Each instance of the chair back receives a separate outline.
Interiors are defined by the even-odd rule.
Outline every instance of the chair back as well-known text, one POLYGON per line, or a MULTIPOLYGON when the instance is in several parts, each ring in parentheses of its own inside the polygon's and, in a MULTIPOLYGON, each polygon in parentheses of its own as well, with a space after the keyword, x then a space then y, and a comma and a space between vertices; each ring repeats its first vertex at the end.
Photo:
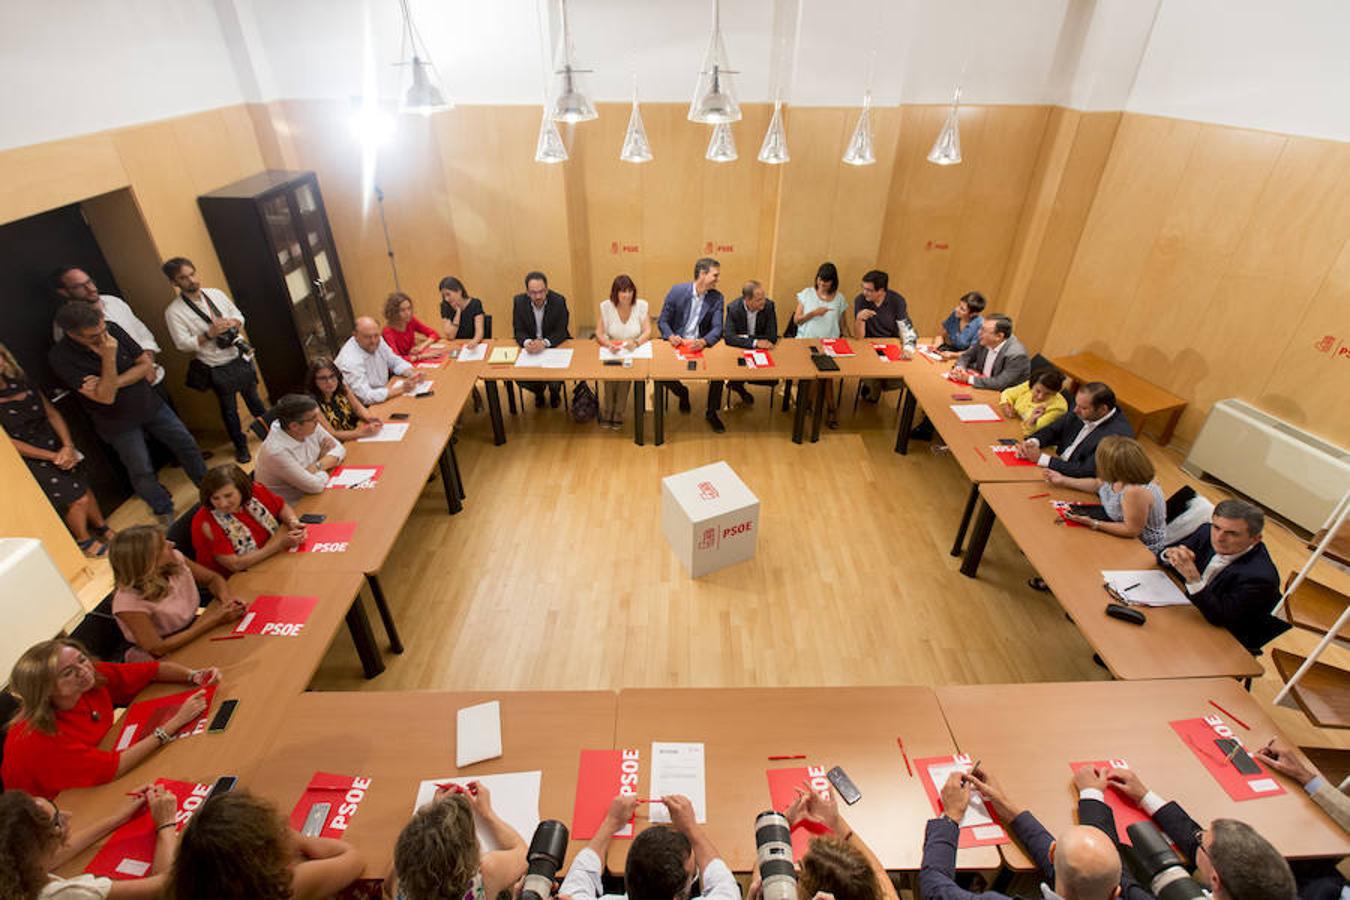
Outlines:
POLYGON ((493 316, 490 314, 484 314, 484 339, 492 340, 493 334, 493 316))

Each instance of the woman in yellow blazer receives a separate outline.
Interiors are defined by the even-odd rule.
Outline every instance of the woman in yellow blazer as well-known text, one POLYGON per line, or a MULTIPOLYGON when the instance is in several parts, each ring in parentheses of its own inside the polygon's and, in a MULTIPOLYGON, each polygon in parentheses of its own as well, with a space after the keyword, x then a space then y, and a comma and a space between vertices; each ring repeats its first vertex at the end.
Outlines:
POLYGON ((1029 380, 1004 390, 1000 396, 1000 409, 1005 417, 1021 419, 1024 437, 1050 424, 1065 414, 1068 409, 1067 402, 1060 392, 1064 382, 1064 375, 1055 369, 1045 369, 1031 374, 1029 380))

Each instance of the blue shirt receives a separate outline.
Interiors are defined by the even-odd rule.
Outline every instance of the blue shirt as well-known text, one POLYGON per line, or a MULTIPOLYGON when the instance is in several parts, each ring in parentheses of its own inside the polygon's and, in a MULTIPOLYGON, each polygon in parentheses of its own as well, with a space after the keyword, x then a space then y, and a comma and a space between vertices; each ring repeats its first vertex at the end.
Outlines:
POLYGON ((942 323, 946 338, 946 343, 958 350, 966 350, 977 341, 982 325, 983 319, 981 315, 974 316, 964 328, 959 328, 959 319, 954 310, 942 323))

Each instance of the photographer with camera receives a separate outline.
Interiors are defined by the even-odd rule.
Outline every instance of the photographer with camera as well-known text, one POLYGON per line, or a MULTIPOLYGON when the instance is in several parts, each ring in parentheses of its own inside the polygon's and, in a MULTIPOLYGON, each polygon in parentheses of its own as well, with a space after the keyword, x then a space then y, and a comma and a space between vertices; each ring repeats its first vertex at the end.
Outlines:
POLYGON ((1128 876, 1122 879, 1122 864, 1114 841, 1101 829, 1085 824, 1071 827, 1057 841, 1030 812, 1012 803, 994 778, 979 767, 968 773, 953 772, 940 792, 944 814, 928 822, 919 880, 922 896, 928 900, 968 900, 978 897, 988 900, 1006 900, 1005 895, 990 891, 977 895, 960 887, 954 880, 960 824, 969 804, 972 789, 979 791, 1002 823, 1038 867, 1044 880, 1040 891, 1047 900, 1112 900, 1125 894, 1128 900, 1143 900, 1151 896, 1128 876))
MULTIPOLYGON (((682 795, 668 795, 660 799, 670 813, 671 825, 651 825, 634 837, 627 855, 624 876, 626 895, 629 900, 689 900, 696 880, 701 878, 702 897, 711 900, 741 900, 740 889, 729 868, 696 820, 693 803, 682 795)), ((559 895, 576 900, 596 900, 603 895, 601 876, 612 837, 632 819, 638 801, 634 796, 618 795, 613 799, 604 819, 590 842, 574 859, 559 890, 559 895)))
POLYGON ((394 850, 395 884, 386 878, 386 896, 412 900, 453 896, 481 900, 491 900, 504 890, 509 891, 526 872, 526 844, 521 835, 494 811, 488 789, 479 782, 470 782, 467 788, 452 785, 438 789, 431 802, 418 809, 399 835, 394 850), (483 853, 476 838, 475 817, 481 821, 501 849, 483 853))
POLYGON ((1166 801, 1146 787, 1133 770, 1113 768, 1104 772, 1104 783, 1116 788, 1151 818, 1196 870, 1199 882, 1206 887, 1216 900, 1284 900, 1298 896, 1296 882, 1289 865, 1275 848, 1248 824, 1232 819, 1214 819, 1208 828, 1202 828, 1174 801, 1166 801))
POLYGON ((218 289, 202 287, 193 263, 184 257, 174 257, 163 264, 162 270, 168 280, 179 290, 179 294, 165 309, 165 322, 175 346, 181 351, 194 354, 188 369, 186 385, 194 390, 215 392, 223 422, 236 449, 235 458, 241 465, 251 460, 247 439, 242 429, 238 411, 238 396, 242 395, 249 412, 257 419, 267 412, 257 390, 258 383, 252 360, 252 347, 241 336, 245 318, 228 296, 218 289))

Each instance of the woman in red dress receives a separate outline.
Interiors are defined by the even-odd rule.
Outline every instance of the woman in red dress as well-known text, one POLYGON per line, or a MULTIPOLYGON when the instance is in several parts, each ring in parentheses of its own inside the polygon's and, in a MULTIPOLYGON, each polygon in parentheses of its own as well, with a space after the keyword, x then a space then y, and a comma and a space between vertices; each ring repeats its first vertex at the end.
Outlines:
POLYGON ((390 294, 385 303, 385 316, 388 323, 383 330, 383 337, 396 354, 413 363, 432 355, 430 345, 440 337, 437 332, 419 321, 413 313, 413 302, 410 296, 402 292, 395 292, 390 294))

